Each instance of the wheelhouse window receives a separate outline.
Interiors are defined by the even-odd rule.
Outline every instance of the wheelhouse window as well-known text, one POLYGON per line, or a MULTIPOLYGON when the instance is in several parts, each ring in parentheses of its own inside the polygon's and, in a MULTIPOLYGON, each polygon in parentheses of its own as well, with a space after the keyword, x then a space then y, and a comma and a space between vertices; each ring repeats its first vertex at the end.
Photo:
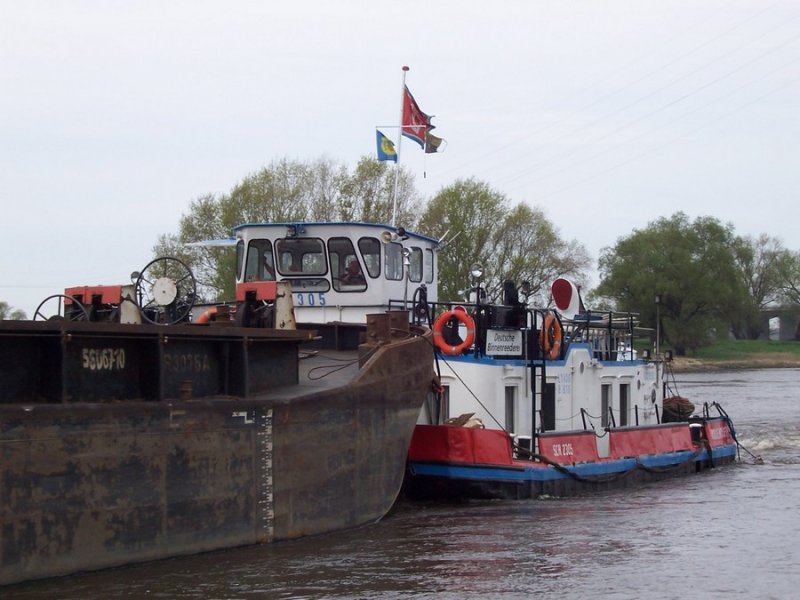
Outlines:
POLYGON ((274 259, 272 245, 269 240, 261 239, 254 239, 249 242, 245 264, 244 281, 274 281, 276 277, 274 259))
POLYGON ((364 237, 358 240, 358 246, 368 275, 372 278, 376 278, 380 276, 380 270, 381 266, 380 259, 380 253, 381 243, 377 238, 369 237, 364 237))
POLYGON ((324 275, 328 271, 325 259, 324 246, 322 240, 315 238, 285 238, 276 241, 276 248, 278 259, 278 269, 281 275, 324 275))
POLYGON ((413 282, 421 282, 423 275, 423 254, 421 248, 417 247, 410 248, 409 265, 409 279, 413 282))
POLYGON ((324 292, 330 290, 330 283, 326 277, 319 277, 327 274, 327 265, 324 244, 320 238, 284 238, 275 241, 275 250, 278 273, 284 277, 283 281, 288 281, 291 285, 293 292, 324 292))
POLYGON ((424 255, 425 255, 424 266, 424 279, 426 283, 432 283, 434 278, 434 254, 432 249, 426 249, 424 255))
POLYGON ((237 243, 236 248, 236 274, 238 279, 242 279, 243 275, 244 260, 245 254, 245 250, 244 241, 240 239, 237 243))
POLYGON ((392 280, 401 280, 403 276, 403 268, 402 245, 394 242, 385 244, 385 268, 384 270, 386 278, 392 280))
POLYGON ((334 290, 345 292, 356 292, 365 290, 367 286, 363 270, 352 242, 349 238, 339 237, 328 240, 328 251, 334 290))

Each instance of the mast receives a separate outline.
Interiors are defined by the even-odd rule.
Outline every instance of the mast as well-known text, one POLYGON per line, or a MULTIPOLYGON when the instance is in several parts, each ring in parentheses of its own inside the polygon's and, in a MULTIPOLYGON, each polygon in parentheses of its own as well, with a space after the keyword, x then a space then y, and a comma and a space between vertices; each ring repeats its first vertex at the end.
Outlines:
POLYGON ((409 70, 408 66, 404 65, 402 68, 403 73, 402 78, 401 97, 400 120, 400 135, 397 142, 397 159, 395 162, 395 175, 393 195, 392 220, 391 225, 396 227, 397 196, 398 190, 399 168, 401 151, 401 147, 403 135, 403 117, 405 101, 406 75, 409 70))

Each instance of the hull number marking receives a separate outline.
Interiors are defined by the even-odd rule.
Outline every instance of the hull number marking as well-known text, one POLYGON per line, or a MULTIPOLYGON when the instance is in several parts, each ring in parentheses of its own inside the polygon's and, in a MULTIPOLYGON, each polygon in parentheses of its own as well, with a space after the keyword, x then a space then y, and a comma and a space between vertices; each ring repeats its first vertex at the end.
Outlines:
POLYGON ((193 353, 171 354, 164 355, 164 365, 166 370, 177 373, 193 373, 210 372, 211 366, 209 356, 205 354, 193 353))
POLYGON ((553 456, 559 457, 566 456, 573 456, 574 454, 573 447, 571 443, 554 443, 552 447, 553 456))
POLYGON ((325 306, 326 302, 325 293, 295 293, 296 305, 299 306, 325 306))
POLYGON ((82 368, 93 371, 102 370, 124 370, 126 361, 125 350, 121 348, 105 348, 101 349, 87 348, 82 349, 82 368))

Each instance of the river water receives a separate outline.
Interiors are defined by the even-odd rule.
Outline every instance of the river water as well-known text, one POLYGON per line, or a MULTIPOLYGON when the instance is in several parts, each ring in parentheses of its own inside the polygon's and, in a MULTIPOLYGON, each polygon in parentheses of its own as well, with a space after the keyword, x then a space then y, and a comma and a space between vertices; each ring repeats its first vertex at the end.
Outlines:
POLYGON ((283 543, 232 550, 8 587, 0 590, 2 600, 26 599, 151 598, 165 599, 334 598, 559 598, 670 599, 705 598, 790 599, 800 596, 800 369, 676 375, 677 391, 697 404, 718 401, 733 419, 740 442, 764 461, 759 465, 743 450, 739 464, 689 477, 660 482, 639 488, 581 498, 481 502, 458 505, 401 506, 381 522, 352 531, 283 543))

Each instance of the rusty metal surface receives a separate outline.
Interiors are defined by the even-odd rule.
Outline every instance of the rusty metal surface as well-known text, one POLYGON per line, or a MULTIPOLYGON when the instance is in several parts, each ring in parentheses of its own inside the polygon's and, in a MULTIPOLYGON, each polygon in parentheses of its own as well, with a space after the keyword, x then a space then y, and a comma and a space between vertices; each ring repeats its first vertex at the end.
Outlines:
MULTIPOLYGON (((252 543, 293 538, 355 526, 380 518, 391 508, 402 482, 407 447, 432 375, 432 347, 428 338, 400 336, 369 349, 363 370, 357 371, 358 353, 324 353, 301 363, 305 373, 335 357, 351 360, 349 368, 312 382, 302 375, 298 384, 258 389, 239 381, 240 395, 222 393, 220 385, 208 397, 198 398, 206 379, 189 377, 183 372, 176 382, 192 381, 191 399, 180 401, 180 387, 171 399, 82 401, 63 393, 60 401, 14 402, 7 389, 27 390, 10 368, 0 370, 4 390, 0 407, 0 585, 31 579, 252 543)), ((72 339, 64 344, 64 327, 34 322, 34 333, 55 338, 57 346, 43 344, 35 351, 23 329, 0 323, 0 357, 24 371, 33 363, 39 378, 52 376, 41 365, 62 347, 80 343, 80 357, 104 334, 92 329, 93 323, 69 324, 72 339), (30 361, 40 351, 45 358, 30 361)), ((154 325, 146 336, 170 335, 172 347, 187 349, 193 336, 202 355, 221 356, 216 345, 240 344, 233 329, 189 328, 184 339, 154 325)), ((262 382, 272 376, 258 371, 281 370, 281 357, 270 354, 269 334, 243 345, 241 359, 249 362, 244 376, 262 382)), ((134 340, 142 362, 152 340, 134 340)), ((130 330, 123 325, 107 338, 127 339, 130 330)), ((63 389, 87 389, 90 383, 66 382, 63 389)), ((38 381, 38 392, 63 385, 38 381)), ((111 378, 95 383, 113 391, 111 378)), ((62 351, 62 364, 68 364, 70 349, 62 351)), ((220 382, 226 377, 217 366, 214 375, 220 382)), ((235 386, 236 377, 228 377, 228 386, 235 386)), ((174 364, 163 360, 158 369, 174 364)), ((136 366, 146 376, 148 368, 136 366)))
POLYGON ((101 402, 123 400, 166 400, 184 397, 188 385, 192 397, 231 395, 245 397, 268 390, 272 387, 297 382, 295 347, 302 341, 311 339, 311 332, 193 326, 126 325, 83 322, 57 322, 3 321, 0 327, 0 403, 38 402, 101 402))
POLYGON ((254 437, 244 419, 233 416, 233 411, 206 405, 179 407, 135 402, 131 404, 87 406, 40 405, 25 413, 7 406, 0 409, 0 525, 0 583, 169 556, 172 548, 182 552, 250 542, 255 539, 251 513, 254 502, 254 437))
POLYGON ((275 407, 274 419, 275 501, 275 535, 279 538, 291 538, 331 530, 342 525, 353 526, 380 518, 390 509, 401 487, 409 441, 423 402, 429 390, 432 373, 432 347, 429 339, 417 339, 386 345, 376 352, 352 383, 337 394, 335 400, 322 394, 305 397, 300 401, 275 407), (326 486, 317 485, 325 478, 326 486))

